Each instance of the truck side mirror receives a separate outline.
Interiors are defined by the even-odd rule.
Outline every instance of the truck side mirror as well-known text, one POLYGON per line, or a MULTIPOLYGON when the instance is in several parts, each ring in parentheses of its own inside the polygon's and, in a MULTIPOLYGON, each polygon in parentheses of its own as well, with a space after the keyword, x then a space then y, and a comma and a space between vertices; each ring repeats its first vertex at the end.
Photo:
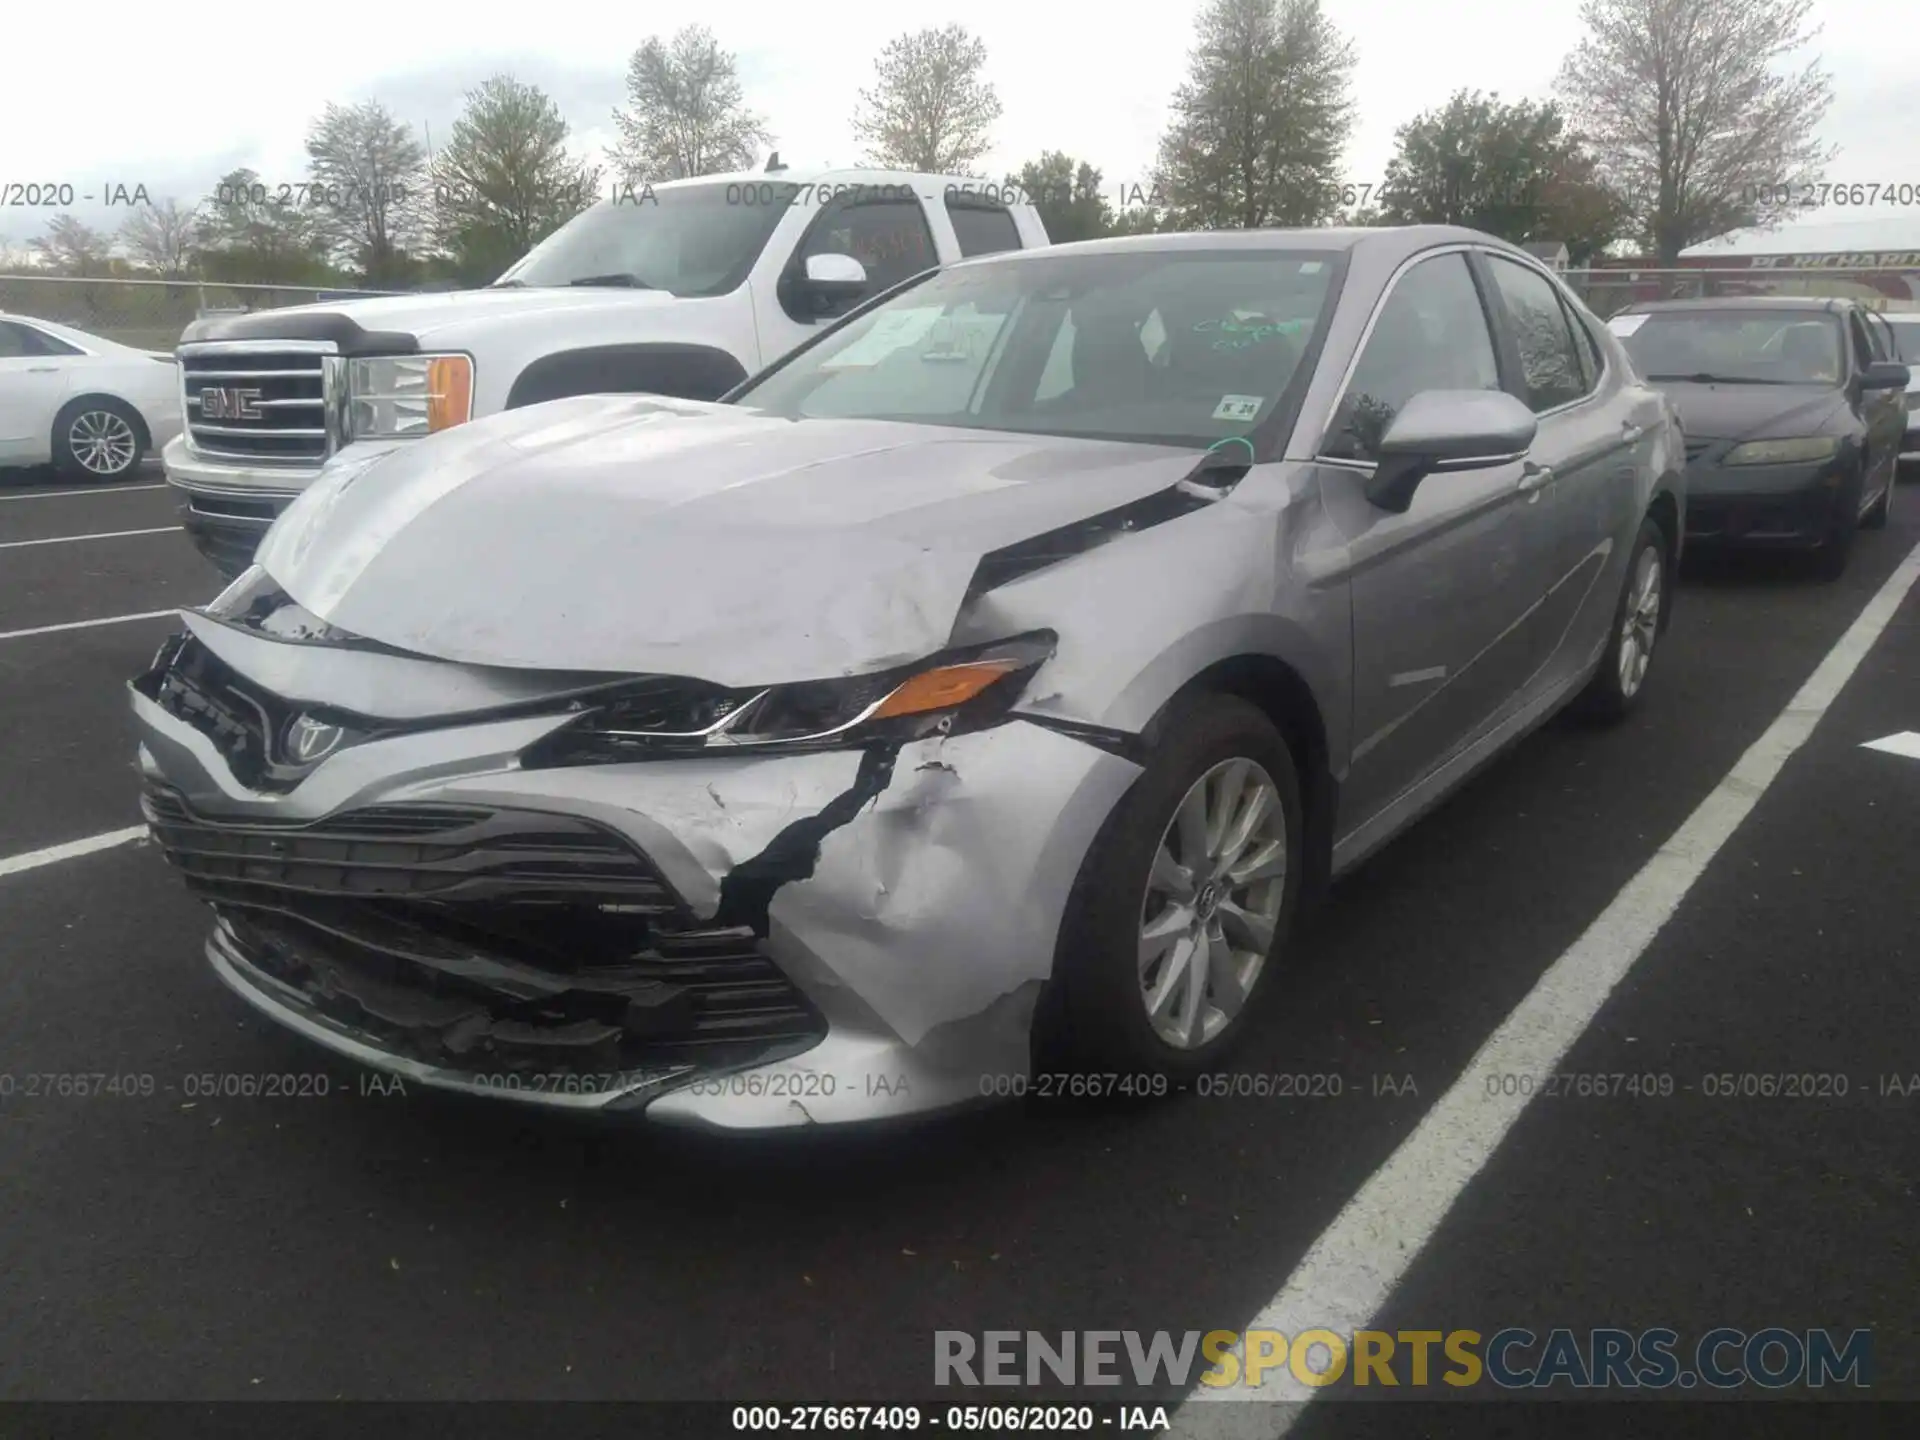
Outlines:
POLYGON ((826 253, 807 256, 800 288, 817 314, 829 314, 848 307, 866 293, 869 283, 865 267, 853 256, 837 253, 826 253))

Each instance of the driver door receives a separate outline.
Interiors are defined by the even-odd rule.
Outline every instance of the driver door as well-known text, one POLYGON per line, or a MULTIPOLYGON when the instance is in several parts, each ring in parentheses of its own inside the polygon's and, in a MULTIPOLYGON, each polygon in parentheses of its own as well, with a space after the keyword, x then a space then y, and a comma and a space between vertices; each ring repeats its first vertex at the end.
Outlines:
POLYGON ((1371 505, 1361 489, 1387 427, 1407 400, 1426 390, 1502 389, 1502 375, 1486 305, 1462 249, 1425 257, 1397 277, 1379 310, 1321 445, 1323 495, 1348 534, 1353 620, 1353 746, 1342 792, 1342 831, 1350 836, 1512 713, 1526 697, 1545 650, 1540 615, 1553 561, 1551 513, 1522 461, 1428 476, 1415 490, 1410 508, 1400 515, 1371 505))

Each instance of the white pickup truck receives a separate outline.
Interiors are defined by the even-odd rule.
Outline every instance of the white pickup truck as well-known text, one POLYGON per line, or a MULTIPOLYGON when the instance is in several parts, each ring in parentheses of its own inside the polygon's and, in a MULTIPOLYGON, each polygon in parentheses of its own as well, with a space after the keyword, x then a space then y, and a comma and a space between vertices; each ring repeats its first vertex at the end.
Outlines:
POLYGON ((230 577, 244 568, 272 520, 328 465, 360 466, 399 444, 495 412, 578 394, 633 391, 714 400, 863 301, 928 268, 968 256, 1047 245, 1044 226, 1031 204, 976 179, 863 169, 805 172, 770 170, 647 185, 621 185, 548 237, 486 289, 341 301, 198 320, 185 331, 177 352, 185 430, 162 452, 167 478, 184 496, 184 523, 202 552, 230 577))

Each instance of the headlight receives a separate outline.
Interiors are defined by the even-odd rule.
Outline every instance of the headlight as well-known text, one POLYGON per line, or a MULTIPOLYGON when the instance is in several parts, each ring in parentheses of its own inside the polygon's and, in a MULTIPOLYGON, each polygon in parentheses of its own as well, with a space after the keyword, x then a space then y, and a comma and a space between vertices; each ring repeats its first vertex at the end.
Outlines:
POLYGON ((463 354, 367 357, 351 359, 348 368, 348 430, 352 439, 411 438, 438 432, 466 422, 471 416, 473 370, 471 359, 463 354))
POLYGON ((632 761, 700 753, 847 748, 980 729, 1003 719, 1032 675, 1054 652, 1057 636, 1043 631, 972 649, 947 653, 908 667, 845 679, 736 690, 671 679, 648 680, 589 702, 581 719, 540 742, 520 757, 523 767, 632 761))
POLYGON ((1800 463, 1829 459, 1838 452, 1841 443, 1838 437, 1822 437, 1817 436, 1746 442, 1735 447, 1727 454, 1722 463, 1728 465, 1800 463))

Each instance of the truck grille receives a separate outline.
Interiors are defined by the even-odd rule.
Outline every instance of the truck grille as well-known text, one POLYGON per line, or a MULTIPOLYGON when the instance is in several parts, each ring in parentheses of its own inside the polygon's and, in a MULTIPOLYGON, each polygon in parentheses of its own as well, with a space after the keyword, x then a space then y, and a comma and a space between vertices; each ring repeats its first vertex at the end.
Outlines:
POLYGON ((199 348, 183 345, 179 353, 183 411, 190 443, 199 454, 257 462, 318 466, 335 449, 332 425, 339 360, 317 349, 260 348, 233 349, 222 346, 199 348))

